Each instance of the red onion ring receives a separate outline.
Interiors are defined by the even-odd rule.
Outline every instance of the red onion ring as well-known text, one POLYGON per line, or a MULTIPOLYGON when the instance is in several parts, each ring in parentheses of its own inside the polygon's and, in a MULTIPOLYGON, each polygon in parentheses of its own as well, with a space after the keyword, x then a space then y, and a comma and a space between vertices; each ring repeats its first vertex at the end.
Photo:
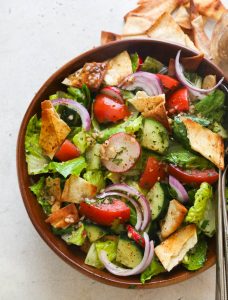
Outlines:
POLYGON ((89 131, 91 126, 91 121, 90 116, 86 108, 81 104, 71 99, 59 98, 60 99, 55 99, 50 102, 54 105, 52 106, 63 105, 69 107, 74 110, 78 113, 81 119, 82 123, 82 127, 87 131, 89 131))
POLYGON ((187 202, 189 198, 185 188, 184 187, 176 178, 170 175, 169 176, 169 185, 174 189, 177 194, 177 196, 178 200, 182 202, 183 203, 187 202))
POLYGON ((100 93, 112 98, 119 100, 122 103, 124 103, 123 98, 122 98, 120 90, 116 87, 112 86, 106 86, 108 87, 104 87, 100 92, 100 93))
POLYGON ((146 95, 153 96, 158 95, 163 93, 162 85, 160 79, 154 74, 147 72, 140 71, 135 73, 134 73, 126 77, 119 87, 130 91, 134 90, 138 88, 143 90, 148 94, 146 95))
POLYGON ((131 198, 126 195, 122 193, 116 192, 104 192, 96 196, 96 198, 101 199, 111 196, 118 196, 126 199, 130 202, 131 202, 134 207, 135 207, 136 211, 137 218, 137 222, 135 226, 135 229, 138 230, 141 228, 142 222, 142 213, 140 208, 137 202, 131 198))
POLYGON ((114 184, 110 186, 109 186, 104 190, 105 192, 114 191, 120 191, 125 192, 129 195, 132 195, 136 197, 142 208, 143 215, 143 219, 141 227, 139 230, 144 231, 150 221, 151 217, 150 206, 148 201, 144 195, 143 195, 134 188, 129 186, 125 184, 114 184))
POLYGON ((194 91, 204 94, 207 94, 213 91, 214 90, 223 82, 224 78, 223 76, 219 81, 213 88, 207 89, 202 89, 195 86, 185 78, 183 71, 183 68, 181 64, 180 63, 180 58, 181 50, 179 50, 176 56, 175 61, 175 67, 176 75, 179 81, 191 91, 191 90, 194 91))
POLYGON ((135 268, 131 269, 126 269, 118 266, 110 262, 108 258, 107 253, 105 250, 100 251, 99 256, 100 261, 104 264, 105 268, 111 273, 118 276, 128 276, 135 275, 139 274, 144 271, 149 264, 150 264, 153 257, 154 251, 153 242, 151 242, 150 243, 148 234, 144 232, 145 246, 144 255, 142 260, 135 268))

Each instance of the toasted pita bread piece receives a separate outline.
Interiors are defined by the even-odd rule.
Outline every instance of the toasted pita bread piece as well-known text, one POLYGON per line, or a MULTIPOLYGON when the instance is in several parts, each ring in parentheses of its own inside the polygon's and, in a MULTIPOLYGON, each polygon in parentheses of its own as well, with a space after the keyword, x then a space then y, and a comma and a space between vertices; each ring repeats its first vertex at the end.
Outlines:
POLYGON ((180 229, 173 234, 154 249, 157 256, 166 270, 170 271, 177 265, 181 262, 187 252, 195 246, 197 242, 197 233, 196 226, 192 224, 189 225, 184 227, 180 229))
POLYGON ((134 34, 140 34, 144 32, 151 27, 152 23, 151 21, 146 18, 143 17, 133 16, 130 15, 126 18, 123 30, 123 34, 125 35, 134 34))
POLYGON ((55 110, 50 100, 46 100, 41 103, 41 110, 42 108, 41 117, 41 131, 39 141, 39 143, 46 155, 52 159, 58 149, 62 144, 69 133, 71 129, 70 128, 59 116, 55 110))
POLYGON ((78 212, 76 207, 74 204, 70 204, 52 213, 45 221, 47 223, 49 223, 56 228, 65 228, 72 224, 74 224, 78 222, 79 220, 78 212))
POLYGON ((187 134, 190 144, 191 148, 195 151, 199 153, 206 158, 216 165, 219 168, 223 170, 224 168, 224 143, 222 138, 219 134, 215 133, 208 129, 202 126, 198 123, 186 118, 182 117, 181 118, 181 119, 185 126, 187 130, 187 134))
POLYGON ((161 15, 151 27, 151 28, 146 31, 146 33, 149 37, 154 39, 161 40, 169 41, 181 44, 197 51, 199 51, 198 50, 190 39, 183 31, 180 26, 176 23, 172 16, 169 13, 165 13, 161 15))
POLYGON ((206 76, 205 76, 203 80, 202 87, 204 89, 208 89, 213 88, 216 84, 217 83, 216 80, 216 75, 208 75, 206 76))
POLYGON ((135 96, 134 98, 127 100, 140 112, 141 112, 144 117, 148 118, 152 118, 163 124, 170 131, 170 127, 165 106, 165 95, 163 94, 156 96, 148 96, 145 92, 141 91, 138 91, 135 96))
POLYGON ((191 25, 189 12, 187 10, 184 6, 180 6, 177 10, 176 9, 172 15, 174 19, 182 28, 190 30, 192 27, 191 25))
POLYGON ((220 0, 194 0, 194 3, 200 14, 216 20, 219 20, 223 14, 226 10, 226 9, 220 0))
POLYGON ((94 196, 96 194, 97 188, 97 187, 80 177, 73 175, 72 175, 66 180, 65 184, 61 199, 61 201, 66 202, 80 203, 81 202, 86 198, 90 198, 94 196))
POLYGON ((144 39, 149 37, 144 33, 135 35, 121 35, 110 32, 102 31, 101 34, 101 44, 103 45, 114 41, 128 39, 144 39))
POLYGON ((141 4, 136 8, 128 13, 124 18, 125 20, 130 16, 134 16, 143 17, 148 19, 153 22, 158 18, 165 12, 170 13, 176 9, 179 4, 180 0, 161 0, 159 1, 155 0, 151 0, 141 4))
POLYGON ((199 53, 198 55, 187 57, 183 57, 181 58, 181 62, 185 70, 191 72, 195 72, 198 68, 204 57, 204 55, 203 53, 199 53))
POLYGON ((95 91, 99 89, 104 77, 107 70, 107 62, 98 63, 96 62, 90 62, 92 63, 87 63, 80 69, 63 80, 63 84, 70 86, 81 88, 83 84, 86 84, 90 90, 95 91))
POLYGON ((46 180, 45 189, 47 194, 50 198, 50 202, 52 203, 51 212, 54 212, 60 209, 61 207, 61 202, 60 202, 62 190, 61 192, 60 179, 61 178, 55 178, 47 177, 46 180))
POLYGON ((186 207, 176 200, 174 199, 172 200, 171 200, 169 204, 168 211, 163 222, 162 221, 161 232, 161 236, 164 240, 166 238, 178 229, 182 223, 187 213, 187 211, 186 207))
POLYGON ((129 55, 127 51, 124 51, 119 54, 113 58, 109 60, 107 72, 104 78, 104 80, 105 84, 113 86, 114 85, 118 85, 124 78, 133 73, 131 60, 129 55))

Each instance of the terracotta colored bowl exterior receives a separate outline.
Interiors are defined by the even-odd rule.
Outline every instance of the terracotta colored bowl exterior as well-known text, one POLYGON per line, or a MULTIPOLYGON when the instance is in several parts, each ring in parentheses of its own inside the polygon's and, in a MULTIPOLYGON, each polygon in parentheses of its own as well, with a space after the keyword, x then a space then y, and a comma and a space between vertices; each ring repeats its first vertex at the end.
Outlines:
MULTIPOLYGON (((149 40, 127 40, 116 42, 93 49, 75 58, 66 64, 52 75, 44 84, 37 93, 30 104, 23 119, 18 137, 17 150, 17 168, 20 190, 27 212, 34 226, 42 238, 55 253, 70 265, 91 278, 110 285, 127 288, 155 288, 169 285, 183 281, 200 273, 211 267, 215 262, 216 255, 215 248, 215 239, 210 240, 209 245, 208 258, 205 266, 198 271, 194 272, 189 272, 181 266, 170 272, 157 276, 147 283, 143 285, 140 283, 138 275, 126 278, 115 276, 103 270, 99 270, 84 264, 85 255, 75 246, 69 246, 62 240, 51 232, 49 225, 44 222, 45 216, 42 209, 29 189, 29 187, 32 183, 32 177, 28 176, 25 158, 24 140, 27 124, 31 116, 40 111, 40 103, 61 88, 61 81, 68 75, 83 66, 84 63, 92 61, 103 61, 112 57, 125 50, 131 53, 137 52, 143 58, 149 55, 161 61, 167 65, 169 58, 174 57, 179 49, 182 49, 182 55, 187 56, 196 54, 192 51, 180 46, 165 42, 149 40)), ((200 67, 199 71, 202 75, 211 74, 215 74, 219 80, 223 76, 220 70, 205 58, 200 67)))

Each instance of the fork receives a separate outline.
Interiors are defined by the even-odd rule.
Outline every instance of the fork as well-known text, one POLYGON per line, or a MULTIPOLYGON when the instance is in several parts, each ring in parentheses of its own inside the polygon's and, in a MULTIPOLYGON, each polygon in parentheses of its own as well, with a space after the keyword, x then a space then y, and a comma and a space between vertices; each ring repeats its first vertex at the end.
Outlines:
POLYGON ((228 272, 227 263, 227 219, 225 199, 225 180, 227 168, 223 174, 220 169, 219 173, 218 192, 217 215, 217 231, 216 240, 217 252, 216 273, 216 300, 227 300, 227 270, 228 272), (225 210, 223 209, 225 205, 225 210))

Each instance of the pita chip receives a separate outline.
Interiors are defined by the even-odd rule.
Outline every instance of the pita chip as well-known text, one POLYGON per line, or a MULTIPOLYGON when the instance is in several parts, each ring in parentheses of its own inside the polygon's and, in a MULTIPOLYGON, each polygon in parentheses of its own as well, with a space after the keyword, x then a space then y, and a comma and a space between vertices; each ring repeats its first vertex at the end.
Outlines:
POLYGON ((126 19, 123 30, 123 34, 125 35, 138 34, 144 33, 145 31, 151 27, 152 23, 149 19, 142 17, 137 16, 133 16, 129 15, 126 19))
POLYGON ((190 30, 191 28, 190 16, 187 10, 184 6, 180 6, 172 15, 174 19, 182 28, 190 30))
POLYGON ((50 100, 46 100, 41 103, 41 110, 42 108, 41 117, 41 131, 40 136, 39 143, 46 155, 51 159, 53 158, 55 154, 58 149, 62 144, 71 130, 69 126, 62 120, 61 119, 55 110, 50 100))
POLYGON ((214 20, 219 20, 223 14, 226 10, 225 6, 224 6, 220 0, 194 0, 194 3, 199 13, 209 18, 216 19, 214 20))

